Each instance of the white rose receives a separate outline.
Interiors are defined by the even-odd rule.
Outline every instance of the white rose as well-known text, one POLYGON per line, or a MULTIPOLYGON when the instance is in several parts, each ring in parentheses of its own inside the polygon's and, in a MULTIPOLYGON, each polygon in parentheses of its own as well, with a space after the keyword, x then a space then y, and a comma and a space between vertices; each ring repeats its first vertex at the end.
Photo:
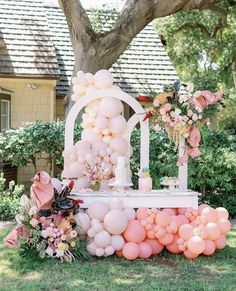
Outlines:
POLYGON ((51 258, 53 255, 53 249, 51 247, 47 247, 46 251, 45 251, 51 258))
POLYGON ((58 249, 56 249, 56 257, 62 257, 64 254, 64 250, 58 249))

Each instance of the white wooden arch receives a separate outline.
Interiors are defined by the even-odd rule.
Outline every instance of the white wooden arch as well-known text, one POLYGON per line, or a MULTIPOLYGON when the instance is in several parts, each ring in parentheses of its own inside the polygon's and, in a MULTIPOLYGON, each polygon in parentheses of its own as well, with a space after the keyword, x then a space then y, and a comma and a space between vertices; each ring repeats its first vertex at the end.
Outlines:
MULTIPOLYGON (((144 168, 149 167, 149 125, 148 120, 142 121, 146 113, 144 109, 136 99, 118 88, 109 88, 107 89, 98 89, 81 97, 73 106, 70 111, 67 117, 65 125, 65 150, 70 149, 74 144, 74 127, 76 119, 81 110, 91 102, 97 99, 108 97, 112 97, 120 100, 126 103, 134 110, 134 114, 128 121, 126 130, 123 136, 125 137, 129 145, 132 131, 136 125, 140 122, 141 135, 140 146, 140 169, 144 168)), ((130 151, 126 154, 129 156, 130 151)))

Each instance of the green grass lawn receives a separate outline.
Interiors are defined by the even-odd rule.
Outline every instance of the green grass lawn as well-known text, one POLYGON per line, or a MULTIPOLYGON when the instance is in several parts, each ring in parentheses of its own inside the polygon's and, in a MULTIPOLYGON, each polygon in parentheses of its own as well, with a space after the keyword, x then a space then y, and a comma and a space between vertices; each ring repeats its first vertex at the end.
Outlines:
MULTIPOLYGON (((232 230, 228 237, 228 245, 225 249, 219 250, 211 257, 200 257, 192 261, 187 259, 182 255, 171 255, 165 252, 148 260, 138 260, 131 262, 125 260, 121 258, 115 257, 100 259, 93 258, 89 261, 84 262, 78 261, 71 264, 67 263, 62 264, 58 261, 53 260, 37 261, 20 257, 15 249, 8 249, 1 246, 0 251, 0 290, 22 290, 26 291, 41 290, 118 290, 179 290, 183 291, 202 290, 228 290, 232 291, 236 290, 236 230, 232 230)), ((0 235, 7 230, 1 230, 0 235)))

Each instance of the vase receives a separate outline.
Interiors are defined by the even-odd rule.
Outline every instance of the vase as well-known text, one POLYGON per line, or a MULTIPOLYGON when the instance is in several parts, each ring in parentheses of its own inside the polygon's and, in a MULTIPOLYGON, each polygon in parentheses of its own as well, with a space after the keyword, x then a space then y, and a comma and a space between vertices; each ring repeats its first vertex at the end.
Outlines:
POLYGON ((146 192, 148 192, 152 190, 152 181, 151 177, 142 177, 144 178, 139 178, 138 181, 138 187, 139 191, 146 192))

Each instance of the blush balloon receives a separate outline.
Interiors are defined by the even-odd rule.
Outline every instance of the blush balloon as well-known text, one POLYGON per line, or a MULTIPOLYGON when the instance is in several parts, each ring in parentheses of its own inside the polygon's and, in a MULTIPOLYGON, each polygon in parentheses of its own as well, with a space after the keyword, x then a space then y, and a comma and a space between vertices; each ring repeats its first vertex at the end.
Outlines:
POLYGON ((227 242, 226 237, 223 235, 222 235, 217 239, 215 241, 215 245, 217 249, 222 249, 226 246, 227 242))
POLYGON ((85 128, 82 132, 81 137, 83 141, 88 141, 89 143, 93 143, 99 140, 101 140, 102 136, 98 134, 95 133, 93 129, 94 128, 87 127, 89 128, 85 128))
POLYGON ((227 219, 229 218, 229 214, 227 210, 223 207, 219 207, 215 209, 215 211, 219 219, 222 218, 227 219))
POLYGON ((94 243, 95 243, 97 247, 102 248, 104 248, 108 246, 109 244, 110 246, 111 238, 110 234, 106 231, 105 232, 104 230, 100 232, 95 235, 94 239, 94 243))
POLYGON ((138 258, 139 254, 139 248, 137 244, 133 242, 129 242, 125 244, 122 250, 122 253, 124 257, 128 260, 136 260, 134 259, 138 258))
POLYGON ((128 220, 125 214, 120 210, 112 210, 108 212, 104 218, 104 226, 107 231, 112 234, 117 235, 122 233, 126 228, 128 224, 128 220))
POLYGON ((208 237, 208 239, 213 240, 217 239, 221 234, 221 230, 218 224, 211 222, 210 222, 206 224, 205 229, 207 233, 208 237))
POLYGON ((111 73, 107 70, 103 69, 101 70, 99 70, 94 76, 94 83, 96 87, 102 89, 111 87, 113 84, 113 77, 111 73))
POLYGON ((111 244, 116 252, 117 251, 118 251, 122 249, 125 243, 124 238, 120 235, 115 235, 111 236, 111 244))
POLYGON ((187 241, 193 236, 193 230, 194 228, 189 224, 184 224, 182 225, 181 225, 178 232, 180 237, 187 241))
POLYGON ((163 237, 159 238, 159 241, 161 244, 166 246, 172 243, 174 239, 174 235, 169 233, 165 233, 163 237))
POLYGON ((142 242, 138 244, 139 250, 139 257, 145 259, 149 258, 152 254, 152 249, 150 245, 146 242, 142 242))
POLYGON ((124 208, 123 211, 124 212, 126 216, 129 221, 132 220, 134 220, 136 215, 135 210, 132 208, 124 208))
POLYGON ((96 219, 100 220, 98 221, 103 221, 103 220, 105 216, 109 211, 109 207, 108 206, 105 202, 101 201, 96 201, 89 205, 88 210, 88 214, 91 219, 97 218, 96 219))
POLYGON ((79 178, 83 177, 83 172, 84 174, 85 169, 84 165, 77 162, 74 162, 70 164, 69 171, 71 178, 79 178))
POLYGON ((160 213, 157 213, 155 220, 156 224, 158 224, 162 226, 167 226, 170 222, 170 216, 166 213, 162 211, 158 212, 160 213))
POLYGON ((106 117, 99 115, 95 120, 94 124, 95 126, 96 127, 101 130, 102 130, 108 127, 108 123, 109 121, 106 117))
POLYGON ((144 228, 138 220, 133 220, 128 222, 128 225, 123 234, 126 241, 138 243, 143 242, 146 236, 146 233, 144 228))
POLYGON ((197 256, 199 255, 192 253, 189 249, 185 249, 187 250, 184 250, 184 254, 187 258, 192 259, 199 257, 197 256))
POLYGON ((125 139, 122 137, 115 137, 111 140, 110 145, 111 149, 112 148, 114 152, 118 152, 124 155, 127 151, 128 147, 128 143, 127 143, 126 139, 125 139))
POLYGON ((166 249, 170 252, 174 254, 178 254, 182 252, 183 251, 179 250, 177 242, 178 238, 179 238, 178 235, 174 235, 174 239, 173 240, 170 244, 166 245, 166 249))
POLYGON ((210 207, 208 207, 204 208, 201 212, 201 215, 204 216, 207 222, 216 222, 218 218, 217 214, 215 210, 216 209, 214 209, 210 207))
POLYGON ((216 246, 214 242, 215 241, 209 240, 205 240, 205 251, 204 249, 203 254, 207 256, 211 256, 215 251, 216 250, 216 246))
POLYGON ((110 97, 104 97, 106 98, 102 98, 101 102, 98 109, 99 114, 104 116, 108 118, 110 118, 114 117, 122 112, 123 108, 122 102, 118 99, 117 99, 110 97))
POLYGON ((230 221, 224 218, 220 218, 217 223, 217 224, 220 228, 221 232, 222 235, 226 235, 231 229, 231 223, 229 222, 230 221))
POLYGON ((125 118, 121 115, 118 115, 110 119, 109 124, 109 129, 112 134, 121 134, 125 131, 126 127, 126 122, 125 118))
POLYGON ((158 240, 154 239, 146 239, 145 242, 146 242, 151 246, 152 250, 152 255, 156 255, 162 252, 164 248, 165 247, 161 244, 160 244, 158 240))

